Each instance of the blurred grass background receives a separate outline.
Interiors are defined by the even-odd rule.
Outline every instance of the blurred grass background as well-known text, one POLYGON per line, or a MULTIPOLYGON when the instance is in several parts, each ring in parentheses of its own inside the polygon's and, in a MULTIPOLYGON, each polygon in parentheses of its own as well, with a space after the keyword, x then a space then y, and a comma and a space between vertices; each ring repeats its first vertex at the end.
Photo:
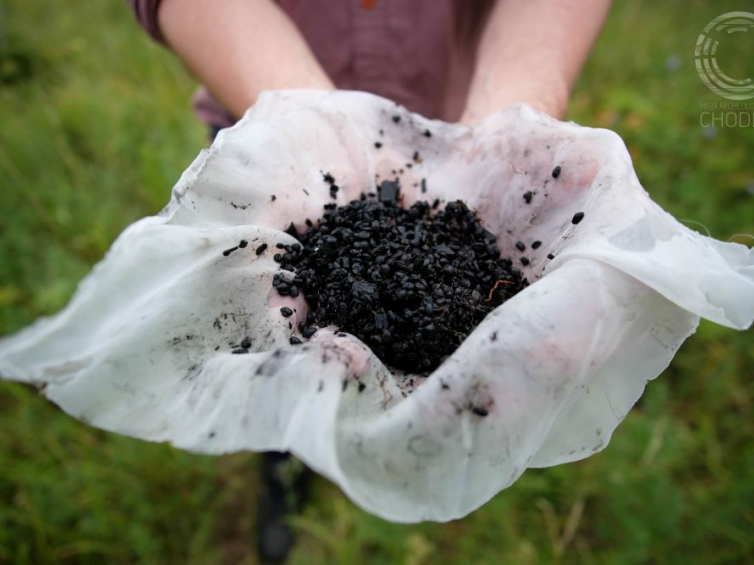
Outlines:
MULTIPOLYGON (((496 564, 575 563, 598 564, 738 564, 754 562, 754 336, 703 323, 663 376, 654 381, 603 452, 579 463, 527 472, 521 480, 469 517, 449 524, 393 525, 361 512, 323 478, 315 482, 313 499, 296 523, 300 539, 291 564, 496 564)), ((4 0, 0 3, 0 334, 8 333, 61 308, 84 276, 128 223, 159 211, 169 198, 171 186, 205 143, 206 132, 190 113, 189 99, 195 84, 171 55, 140 32, 123 2, 4 0)), ((91 564, 256 563, 253 549, 257 459, 252 453, 216 458, 185 454, 165 445, 148 444, 95 430, 71 419, 23 385, 0 383, 0 564, 91 564)), ((656 201, 678 218, 703 224, 717 239, 747 242, 736 234, 754 233, 754 128, 701 128, 699 103, 721 101, 696 76, 693 54, 696 37, 709 21, 724 12, 747 9, 744 2, 617 0, 605 30, 574 92, 569 118, 583 124, 614 129, 626 140, 641 181, 656 201)), ((731 74, 753 76, 750 35, 725 53, 731 74)))

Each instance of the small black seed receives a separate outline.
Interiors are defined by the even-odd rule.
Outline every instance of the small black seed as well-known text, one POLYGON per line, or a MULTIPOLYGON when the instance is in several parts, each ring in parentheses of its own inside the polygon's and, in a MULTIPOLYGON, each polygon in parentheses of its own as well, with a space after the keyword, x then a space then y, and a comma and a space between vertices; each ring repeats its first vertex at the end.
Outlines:
POLYGON ((358 392, 362 392, 365 390, 366 386, 365 384, 360 382, 358 386, 358 392))
POLYGON ((584 217, 584 213, 582 212, 578 212, 573 216, 572 220, 572 224, 576 225, 577 224, 581 222, 584 217))
POLYGON ((554 178, 558 178, 561 172, 561 166, 559 165, 555 167, 552 172, 552 177, 554 178))
POLYGON ((281 314, 285 317, 289 317, 293 315, 293 311, 291 308, 287 307, 281 307, 280 310, 281 314))
POLYGON ((520 262, 525 266, 529 265, 530 263, 529 259, 526 257, 521 257, 520 262))
POLYGON ((542 242, 540 241, 535 241, 531 244, 531 248, 533 249, 537 249, 541 246, 542 242))
POLYGON ((526 204, 530 204, 533 196, 533 192, 532 191, 528 191, 524 193, 523 197, 526 203, 526 204))
POLYGON ((241 240, 239 243, 238 247, 241 248, 245 248, 248 244, 249 243, 245 240, 241 240))
POLYGON ((264 243, 257 248, 255 252, 257 256, 261 255, 267 249, 268 245, 265 243, 264 243))
POLYGON ((396 115, 392 117, 392 121, 397 124, 398 123, 401 121, 401 117, 397 115, 396 115))
POLYGON ((289 340, 289 341, 291 345, 295 345, 302 344, 302 342, 299 338, 295 336, 291 336, 289 340))
POLYGON ((551 260, 555 258, 555 255, 552 254, 548 254, 547 257, 550 261, 551 260))
POLYGON ((524 243, 520 241, 519 241, 517 242, 516 242, 515 246, 519 251, 523 252, 525 249, 526 248, 524 243))
POLYGON ((272 202, 276 201, 277 198, 276 195, 272 194, 270 197, 270 199, 272 202))
POLYGON ((381 148, 383 144, 380 142, 375 142, 374 144, 375 148, 379 149, 380 148, 381 148))

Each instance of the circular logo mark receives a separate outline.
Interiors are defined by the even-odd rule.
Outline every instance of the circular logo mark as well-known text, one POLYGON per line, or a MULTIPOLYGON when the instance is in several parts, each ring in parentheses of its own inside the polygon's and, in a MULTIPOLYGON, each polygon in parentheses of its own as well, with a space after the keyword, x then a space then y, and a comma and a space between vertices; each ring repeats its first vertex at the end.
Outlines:
POLYGON ((729 12, 716 18, 709 23, 698 37, 695 49, 695 60, 698 73, 705 84, 715 93, 730 100, 746 100, 754 97, 754 80, 750 77, 743 79, 732 78, 724 73, 718 64, 716 55, 718 47, 722 41, 732 41, 737 33, 754 33, 754 14, 747 12, 729 12))

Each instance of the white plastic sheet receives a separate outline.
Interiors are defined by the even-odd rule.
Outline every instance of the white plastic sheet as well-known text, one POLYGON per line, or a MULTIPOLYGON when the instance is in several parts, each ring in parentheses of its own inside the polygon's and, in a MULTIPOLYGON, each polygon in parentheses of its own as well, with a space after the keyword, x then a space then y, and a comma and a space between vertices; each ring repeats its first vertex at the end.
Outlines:
POLYGON ((615 133, 555 121, 520 104, 490 117, 475 129, 423 119, 388 101, 366 93, 299 91, 264 94, 239 124, 221 133, 211 148, 201 153, 175 186, 170 204, 158 216, 141 219, 123 232, 62 312, 0 341, 0 372, 4 378, 43 385, 45 395, 72 416, 104 429, 152 441, 168 441, 189 451, 218 454, 244 450, 289 450, 336 483, 361 507, 393 521, 448 520, 466 515, 512 483, 527 469, 579 460, 603 449, 648 382, 660 374, 702 317, 732 328, 745 329, 754 319, 754 252, 741 245, 716 241, 686 228, 654 204, 639 184, 624 144, 615 133), (289 320, 279 315, 282 304, 295 309, 294 330, 308 308, 303 298, 278 297, 272 290, 275 243, 294 241, 282 231, 293 220, 301 230, 307 217, 316 220, 331 197, 321 173, 330 172, 339 184, 338 205, 374 189, 376 179, 400 177, 406 206, 418 199, 465 200, 497 236, 500 248, 516 259, 515 241, 543 241, 522 270, 533 284, 490 314, 451 357, 428 378, 392 373, 357 339, 322 330, 304 345, 289 346, 289 320), (251 339, 250 354, 231 353, 245 336, 251 339), (250 245, 224 256, 244 238, 250 245), (578 226, 571 222, 577 211, 585 214, 578 226), (556 180, 550 173, 558 164, 563 170, 556 180))

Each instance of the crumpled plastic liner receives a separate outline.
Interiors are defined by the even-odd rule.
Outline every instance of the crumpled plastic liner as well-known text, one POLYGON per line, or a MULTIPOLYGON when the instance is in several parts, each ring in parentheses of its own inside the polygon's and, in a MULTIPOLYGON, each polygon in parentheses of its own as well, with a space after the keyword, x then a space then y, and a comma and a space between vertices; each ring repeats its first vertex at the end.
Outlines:
POLYGON ((582 459, 606 447, 613 432, 642 393, 646 383, 660 374, 702 317, 732 328, 745 329, 754 319, 754 252, 743 245, 716 241, 686 228, 655 204, 639 184, 625 146, 616 133, 559 122, 520 104, 493 115, 476 128, 427 120, 383 98, 356 92, 285 91, 264 94, 236 126, 222 132, 209 150, 203 151, 175 185, 170 203, 158 216, 145 218, 126 228, 62 312, 0 341, 0 371, 4 378, 42 385, 45 395, 69 414, 96 427, 151 441, 166 441, 192 452, 218 454, 247 450, 288 450, 337 484, 357 505, 392 521, 450 520, 467 514, 513 483, 528 467, 544 467, 582 459), (532 284, 491 313, 428 379, 391 372, 355 337, 322 330, 302 346, 288 343, 308 309, 303 298, 280 297, 272 290, 275 244, 295 241, 283 231, 292 219, 301 230, 307 217, 315 221, 332 198, 322 172, 330 172, 338 183, 337 204, 342 205, 375 187, 375 180, 400 177, 406 206, 418 199, 465 200, 497 237, 500 248, 518 263, 515 241, 526 242, 529 266, 518 265, 532 284), (245 336, 252 340, 249 354, 231 353, 245 336), (280 315, 283 304, 297 310, 290 320, 280 315), (223 256, 244 238, 250 245, 223 256), (577 211, 586 214, 578 226, 571 223, 577 211), (558 179, 550 174, 557 164, 563 168, 558 179), (529 205, 522 195, 533 192, 529 205))

